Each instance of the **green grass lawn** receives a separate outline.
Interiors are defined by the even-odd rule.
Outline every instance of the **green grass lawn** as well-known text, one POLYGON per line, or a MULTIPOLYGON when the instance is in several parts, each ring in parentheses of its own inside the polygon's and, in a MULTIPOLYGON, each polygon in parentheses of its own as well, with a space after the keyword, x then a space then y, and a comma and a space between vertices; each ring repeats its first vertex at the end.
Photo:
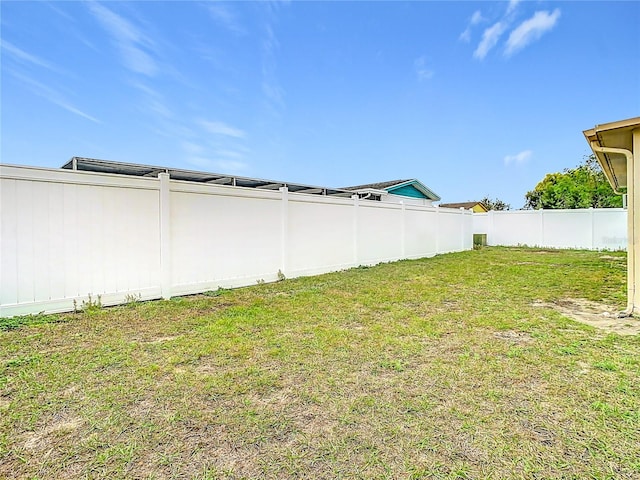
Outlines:
POLYGON ((485 248, 471 251, 195 296, 109 308, 91 308, 83 313, 0 321, 0 478, 333 478, 640 478, 640 336, 619 336, 572 321, 549 306, 563 298, 584 299, 625 308, 625 253, 485 248))

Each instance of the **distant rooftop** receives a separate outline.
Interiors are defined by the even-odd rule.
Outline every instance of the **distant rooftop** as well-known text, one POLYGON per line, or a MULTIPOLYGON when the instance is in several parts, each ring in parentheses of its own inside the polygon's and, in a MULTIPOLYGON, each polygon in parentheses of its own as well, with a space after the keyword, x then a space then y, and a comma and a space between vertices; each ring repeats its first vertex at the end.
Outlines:
POLYGON ((371 189, 372 190, 383 190, 391 194, 410 197, 424 198, 433 201, 437 201, 441 198, 417 179, 406 179, 404 180, 394 180, 383 182, 373 183, 355 186, 346 187, 342 187, 343 190, 360 191, 371 189))
POLYGON ((483 206, 486 210, 486 206, 481 202, 477 201, 471 201, 469 202, 447 203, 442 203, 441 202, 440 207, 451 208, 459 208, 470 209, 479 204, 483 206))
POLYGON ((290 192, 350 198, 354 193, 345 189, 321 187, 295 183, 269 180, 206 172, 186 170, 169 167, 153 166, 80 157, 74 157, 60 168, 66 169, 135 176, 144 177, 156 177, 160 173, 168 173, 172 179, 194 182, 271 190, 277 190, 282 187, 287 187, 290 192))
POLYGON ((383 182, 366 184, 362 185, 346 187, 342 187, 342 189, 352 191, 368 189, 384 190, 390 187, 407 183, 412 181, 412 179, 408 179, 406 180, 395 180, 383 182))

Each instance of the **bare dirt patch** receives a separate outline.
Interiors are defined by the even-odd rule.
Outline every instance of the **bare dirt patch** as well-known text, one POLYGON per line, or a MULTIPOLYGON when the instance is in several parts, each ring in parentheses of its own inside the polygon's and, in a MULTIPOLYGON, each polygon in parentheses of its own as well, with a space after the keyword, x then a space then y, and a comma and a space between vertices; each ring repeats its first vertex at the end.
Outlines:
POLYGON ((172 341, 178 338, 178 337, 179 336, 176 335, 172 336, 163 336, 155 338, 147 339, 142 339, 138 340, 139 343, 146 344, 156 344, 168 342, 172 341))
POLYGON ((618 317, 618 308, 608 305, 583 299, 578 299, 566 298, 550 303, 535 301, 532 306, 551 308, 574 320, 608 332, 612 332, 622 335, 636 335, 640 333, 640 319, 632 317, 618 317))
POLYGON ((626 257, 616 256, 607 255, 603 255, 598 258, 605 260, 612 260, 619 261, 621 262, 626 261, 626 257))
POLYGON ((520 344, 521 343, 530 343, 533 339, 528 333, 509 330, 510 331, 506 331, 494 332, 493 336, 502 340, 520 344))

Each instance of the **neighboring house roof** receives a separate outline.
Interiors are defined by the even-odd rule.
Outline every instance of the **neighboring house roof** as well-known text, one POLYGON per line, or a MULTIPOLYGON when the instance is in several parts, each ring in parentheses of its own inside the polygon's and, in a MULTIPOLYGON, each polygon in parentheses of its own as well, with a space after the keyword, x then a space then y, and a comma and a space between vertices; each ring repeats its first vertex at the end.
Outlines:
POLYGON ((456 208, 473 209, 477 206, 481 208, 485 212, 489 211, 488 210, 485 205, 481 202, 472 201, 472 202, 447 203, 441 204, 438 206, 448 208, 456 208))
POLYGON ((354 191, 368 189, 384 190, 389 187, 406 183, 411 181, 410 179, 408 180, 395 180, 383 182, 373 183, 361 185, 346 187, 342 187, 346 190, 350 190, 354 191))
POLYGON ((425 198, 429 200, 437 201, 441 199, 438 195, 416 179, 407 179, 405 180, 396 180, 367 184, 347 187, 343 187, 342 189, 352 191, 375 190, 382 190, 391 194, 415 198, 425 198))

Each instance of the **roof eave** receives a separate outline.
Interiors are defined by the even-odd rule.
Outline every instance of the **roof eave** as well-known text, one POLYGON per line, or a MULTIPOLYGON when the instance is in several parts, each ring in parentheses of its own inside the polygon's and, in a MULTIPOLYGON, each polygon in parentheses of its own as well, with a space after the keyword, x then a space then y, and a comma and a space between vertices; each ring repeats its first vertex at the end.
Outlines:
POLYGON ((591 129, 583 131, 584 136, 592 149, 605 174, 606 178, 614 189, 626 188, 628 182, 626 168, 626 157, 619 153, 612 153, 599 151, 593 146, 633 150, 632 132, 640 127, 640 117, 635 117, 629 119, 598 125, 591 129))
MULTIPOLYGON (((611 161, 607 154, 592 149, 608 181, 614 190, 618 190, 621 186, 620 183, 613 170, 611 161)), ((594 144, 601 147, 603 146, 598 138, 596 129, 591 129, 583 132, 584 135, 590 147, 594 144)))

